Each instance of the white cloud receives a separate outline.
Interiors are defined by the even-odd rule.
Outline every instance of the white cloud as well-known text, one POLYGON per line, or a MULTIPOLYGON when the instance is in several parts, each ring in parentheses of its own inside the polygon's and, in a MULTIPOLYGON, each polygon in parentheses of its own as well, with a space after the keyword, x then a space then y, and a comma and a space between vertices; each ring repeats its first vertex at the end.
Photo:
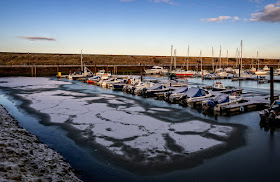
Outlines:
POLYGON ((158 3, 163 2, 169 4, 174 5, 174 1, 170 0, 154 0, 152 1, 158 3))
POLYGON ((264 7, 264 9, 259 12, 250 14, 252 15, 250 21, 263 22, 280 22, 280 1, 277 1, 277 2, 273 4, 269 4, 264 7))
POLYGON ((220 16, 216 18, 212 18, 202 19, 199 21, 204 22, 220 22, 218 23, 223 22, 229 20, 236 21, 240 19, 238 16, 230 17, 232 16, 220 16))

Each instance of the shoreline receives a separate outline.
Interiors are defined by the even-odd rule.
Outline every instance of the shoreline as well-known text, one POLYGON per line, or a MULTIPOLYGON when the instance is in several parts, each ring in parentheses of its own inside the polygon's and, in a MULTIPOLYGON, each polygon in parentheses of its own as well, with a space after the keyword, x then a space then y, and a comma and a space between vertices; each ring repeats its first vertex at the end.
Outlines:
POLYGON ((65 160, 62 155, 47 146, 47 145, 40 142, 36 136, 31 134, 27 131, 19 126, 18 123, 8 112, 1 104, 0 106, 0 165, 0 181, 7 181, 11 180, 22 181, 76 181, 82 181, 76 175, 73 168, 65 160))

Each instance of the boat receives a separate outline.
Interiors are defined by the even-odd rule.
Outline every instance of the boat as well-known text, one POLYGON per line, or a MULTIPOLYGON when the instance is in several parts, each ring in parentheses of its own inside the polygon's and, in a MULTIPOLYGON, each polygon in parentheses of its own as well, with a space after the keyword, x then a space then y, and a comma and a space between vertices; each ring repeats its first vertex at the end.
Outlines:
POLYGON ((88 78, 87 83, 90 84, 95 84, 95 86, 97 82, 100 81, 101 77, 99 76, 96 76, 88 78))
POLYGON ((212 89, 214 91, 219 91, 226 90, 226 88, 221 82, 217 82, 213 84, 212 89))
POLYGON ((240 96, 231 96, 225 94, 221 94, 215 97, 216 98, 211 98, 205 101, 202 101, 202 107, 204 110, 208 110, 208 109, 216 111, 222 111, 222 109, 223 107, 228 105, 237 104, 242 101, 242 97, 240 96))
POLYGON ((183 98, 188 89, 188 87, 179 87, 179 88, 172 91, 171 91, 164 93, 164 100, 172 103, 176 103, 180 101, 181 99, 182 98, 183 98))
POLYGON ((263 78, 259 78, 261 79, 258 79, 258 83, 260 84, 264 83, 268 83, 268 79, 263 78))
POLYGON ((269 73, 267 71, 261 70, 257 70, 255 73, 255 75, 267 75, 269 73))
POLYGON ((78 79, 92 77, 94 74, 85 66, 84 66, 82 71, 78 71, 73 73, 70 72, 68 76, 68 79, 71 80, 76 80, 78 79))
POLYGON ((180 104, 184 105, 188 104, 194 100, 195 99, 211 97, 212 96, 211 93, 207 92, 209 91, 205 89, 205 90, 198 87, 191 87, 191 89, 190 87, 182 98, 181 97, 180 104))
POLYGON ((177 76, 176 77, 190 76, 193 76, 195 73, 195 71, 189 70, 183 70, 179 69, 172 72, 173 73, 177 76))
POLYGON ((111 76, 111 73, 106 73, 104 69, 100 70, 94 75, 102 77, 103 76, 111 76))
POLYGON ((168 69, 166 69, 160 66, 154 66, 150 69, 146 69, 145 72, 145 74, 149 74, 153 75, 158 74, 168 74, 168 69))
POLYGON ((268 109, 265 109, 259 112, 260 118, 261 118, 261 122, 267 124, 274 126, 278 126, 279 128, 280 124, 280 100, 275 100, 272 104, 268 109))
POLYGON ((146 96, 147 97, 152 97, 156 96, 155 93, 162 92, 166 92, 170 90, 171 89, 167 87, 164 85, 160 84, 157 84, 153 85, 154 86, 144 88, 143 91, 142 95, 146 96))
POLYGON ((270 69, 266 64, 263 69, 263 71, 268 71, 266 72, 270 71, 270 69))
POLYGON ((136 85, 131 87, 130 92, 131 94, 140 95, 144 94, 144 89, 145 89, 154 85, 156 83, 150 82, 141 82, 143 81, 140 82, 136 85))

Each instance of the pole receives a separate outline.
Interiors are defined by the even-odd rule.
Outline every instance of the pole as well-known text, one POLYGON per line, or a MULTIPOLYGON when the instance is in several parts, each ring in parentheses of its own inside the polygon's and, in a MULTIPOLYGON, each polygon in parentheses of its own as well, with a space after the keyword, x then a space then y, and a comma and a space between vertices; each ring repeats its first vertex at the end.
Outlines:
POLYGON ((189 70, 189 44, 188 46, 188 53, 187 66, 187 70, 189 70))
POLYGON ((220 46, 220 57, 219 64, 219 68, 221 68, 221 44, 220 46))
POLYGON ((228 49, 227 51, 227 68, 228 66, 228 49))
POLYGON ((241 60, 240 58, 241 66, 241 70, 242 68, 242 39, 241 42, 241 60))
POLYGON ((215 71, 214 64, 214 54, 213 45, 212 48, 212 67, 213 71, 215 71))
POLYGON ((271 106, 274 101, 274 84, 273 81, 274 83, 273 74, 273 67, 270 67, 270 105, 271 103, 271 106))
POLYGON ((173 45, 171 45, 171 57, 170 70, 170 74, 172 70, 172 57, 173 49, 173 45))
POLYGON ((82 59, 83 61, 82 54, 82 49, 81 51, 81 71, 83 71, 83 62, 82 59))

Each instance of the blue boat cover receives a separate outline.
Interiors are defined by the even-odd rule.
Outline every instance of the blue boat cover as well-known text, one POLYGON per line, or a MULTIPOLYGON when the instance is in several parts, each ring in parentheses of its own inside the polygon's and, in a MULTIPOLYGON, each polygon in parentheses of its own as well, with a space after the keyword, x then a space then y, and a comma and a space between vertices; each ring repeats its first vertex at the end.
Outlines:
POLYGON ((188 87, 181 87, 177 89, 173 91, 172 90, 172 94, 179 93, 183 93, 187 91, 188 89, 188 87))
POLYGON ((222 95, 219 95, 213 99, 209 99, 207 102, 208 105, 212 107, 213 107, 217 104, 219 104, 229 102, 229 96, 224 94, 220 94, 222 95))
POLYGON ((186 93, 186 96, 189 97, 199 97, 207 95, 206 94, 205 90, 202 89, 198 87, 192 87, 188 89, 186 93))
POLYGON ((148 90, 156 90, 163 89, 163 85, 159 84, 156 84, 148 88, 146 89, 148 90))

